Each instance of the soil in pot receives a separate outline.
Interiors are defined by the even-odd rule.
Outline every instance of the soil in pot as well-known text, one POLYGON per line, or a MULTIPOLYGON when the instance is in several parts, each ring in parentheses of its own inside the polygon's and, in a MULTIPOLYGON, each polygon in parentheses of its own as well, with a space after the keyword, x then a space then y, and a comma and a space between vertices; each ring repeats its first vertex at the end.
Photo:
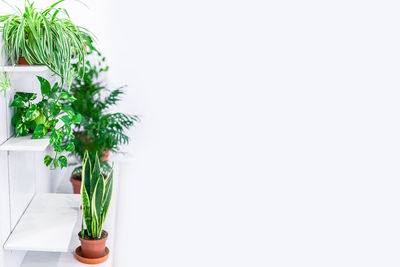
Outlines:
POLYGON ((107 231, 103 230, 102 233, 101 237, 98 239, 92 239, 88 236, 86 235, 82 238, 80 232, 78 235, 81 242, 81 253, 83 257, 88 258, 94 259, 95 258, 101 258, 105 256, 106 254, 106 241, 108 237, 108 235, 107 231))

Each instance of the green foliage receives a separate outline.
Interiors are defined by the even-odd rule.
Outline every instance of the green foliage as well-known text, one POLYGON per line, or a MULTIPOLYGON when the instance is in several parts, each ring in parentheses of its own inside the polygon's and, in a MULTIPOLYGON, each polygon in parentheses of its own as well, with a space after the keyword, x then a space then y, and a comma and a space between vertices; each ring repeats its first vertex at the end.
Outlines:
POLYGON ((90 238, 95 239, 101 237, 103 225, 109 210, 111 201, 113 188, 113 169, 105 179, 101 170, 99 158, 96 154, 93 161, 91 160, 87 151, 86 150, 83 161, 81 194, 82 202, 83 218, 81 236, 85 237, 84 226, 84 222, 86 225, 86 233, 90 238))
POLYGON ((0 91, 5 95, 8 89, 9 90, 11 87, 11 81, 9 76, 6 72, 2 71, 1 72, 1 67, 0 69, 0 91))
POLYGON ((60 0, 43 10, 39 10, 34 7, 34 3, 26 0, 24 9, 14 8, 16 14, 11 14, 0 16, 0 31, 2 32, 4 44, 3 48, 8 55, 13 65, 15 65, 19 57, 24 56, 29 64, 44 64, 62 79, 62 84, 70 84, 75 79, 77 74, 72 67, 71 59, 76 60, 78 65, 84 65, 86 54, 85 45, 91 45, 92 39, 91 35, 88 30, 72 23, 66 9, 57 6, 65 0, 60 0))
POLYGON ((37 95, 34 93, 17 92, 11 104, 15 111, 11 121, 13 128, 14 126, 16 136, 25 136, 32 133, 32 139, 39 139, 49 135, 50 141, 50 145, 54 147, 55 154, 54 158, 49 155, 45 156, 44 161, 45 165, 54 168, 60 167, 62 168, 67 166, 67 158, 60 154, 66 151, 72 152, 75 147, 73 142, 74 136, 71 130, 72 126, 81 122, 81 115, 70 111, 67 107, 69 107, 70 103, 76 100, 70 93, 65 91, 56 82, 52 87, 46 79, 38 76, 41 87, 42 100, 36 103, 32 103, 37 99, 37 95), (65 112, 66 108, 70 112, 65 112))
POLYGON ((70 106, 73 111, 82 115, 82 123, 73 130, 75 149, 74 153, 81 161, 86 150, 92 155, 97 154, 101 155, 106 151, 111 151, 115 152, 119 151, 119 146, 125 144, 129 144, 129 138, 124 132, 131 127, 138 118, 137 116, 129 115, 121 113, 110 113, 109 109, 114 106, 120 101, 123 94, 122 87, 110 92, 103 83, 99 81, 100 75, 104 72, 108 71, 108 66, 105 65, 105 58, 96 50, 92 50, 91 61, 87 60, 85 66, 74 65, 78 72, 83 73, 83 79, 75 80, 71 86, 70 91, 76 99, 70 106))

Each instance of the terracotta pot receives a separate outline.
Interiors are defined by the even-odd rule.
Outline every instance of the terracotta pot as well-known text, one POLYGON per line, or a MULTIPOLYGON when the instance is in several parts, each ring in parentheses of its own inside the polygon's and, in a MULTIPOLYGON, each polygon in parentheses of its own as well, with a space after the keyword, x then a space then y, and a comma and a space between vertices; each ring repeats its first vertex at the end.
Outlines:
MULTIPOLYGON (((81 186, 82 182, 81 179, 81 175, 80 173, 78 174, 73 174, 70 179, 71 184, 72 182, 73 189, 73 193, 76 194, 80 194, 81 192, 81 186)), ((108 176, 103 173, 104 179, 108 178, 106 177, 108 176)))
POLYGON ((72 183, 73 189, 74 194, 80 194, 81 186, 82 182, 79 178, 82 176, 79 174, 75 174, 71 176, 70 181, 72 183))
POLYGON ((101 157, 101 159, 99 159, 103 162, 106 162, 107 161, 110 154, 110 150, 105 150, 107 151, 103 151, 101 157))
POLYGON ((81 252, 83 257, 92 259, 95 258, 101 258, 105 256, 106 254, 106 241, 108 236, 107 232, 103 230, 102 238, 93 240, 84 238, 81 237, 80 232, 78 235, 81 242, 81 252))
POLYGON ((105 252, 106 254, 104 257, 91 259, 92 258, 86 258, 82 255, 81 246, 79 246, 75 251, 76 257, 78 260, 79 261, 86 264, 99 264, 104 263, 108 258, 109 254, 109 250, 106 246, 105 252))
POLYGON ((30 65, 26 59, 25 57, 19 57, 18 62, 19 65, 30 65))

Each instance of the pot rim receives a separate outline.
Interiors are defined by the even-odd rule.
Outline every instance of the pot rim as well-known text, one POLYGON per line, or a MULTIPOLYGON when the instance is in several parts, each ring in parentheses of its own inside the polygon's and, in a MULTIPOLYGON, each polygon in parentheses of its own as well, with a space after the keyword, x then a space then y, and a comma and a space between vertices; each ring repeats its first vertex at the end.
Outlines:
POLYGON ((82 182, 82 180, 76 179, 76 177, 81 176, 81 172, 80 174, 71 174, 70 180, 72 180, 78 182, 82 182))
MULTIPOLYGON (((78 236, 81 241, 90 242, 97 242, 102 241, 108 238, 108 232, 106 230, 102 230, 103 233, 104 231, 105 235, 103 238, 97 239, 86 239, 81 237, 80 233, 79 231, 78 236)), ((86 229, 85 230, 86 232, 86 229)))

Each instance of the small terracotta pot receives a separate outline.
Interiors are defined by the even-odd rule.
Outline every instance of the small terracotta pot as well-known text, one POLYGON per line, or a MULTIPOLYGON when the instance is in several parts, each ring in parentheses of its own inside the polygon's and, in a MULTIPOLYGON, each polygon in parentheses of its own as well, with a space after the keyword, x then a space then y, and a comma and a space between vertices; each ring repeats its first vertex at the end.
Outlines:
POLYGON ((77 178, 81 176, 80 174, 75 174, 71 176, 70 181, 72 183, 73 189, 74 194, 80 194, 81 187, 82 181, 79 179, 77 178))
POLYGON ((106 242, 108 235, 107 231, 103 231, 104 236, 103 238, 94 240, 82 238, 79 232, 78 236, 81 242, 81 252, 83 257, 92 259, 95 258, 100 258, 105 256, 106 254, 106 242))
MULTIPOLYGON (((76 194, 80 194, 81 192, 81 186, 82 184, 81 175, 80 173, 78 174, 73 174, 70 179, 71 184, 72 182, 73 189, 73 193, 76 194)), ((104 179, 108 178, 106 177, 108 176, 103 173, 104 179)))
POLYGON ((30 65, 26 59, 25 57, 19 57, 18 62, 19 65, 30 65))
POLYGON ((99 159, 103 162, 106 162, 107 161, 110 154, 110 150, 105 150, 107 151, 103 151, 101 157, 101 159, 99 159))

